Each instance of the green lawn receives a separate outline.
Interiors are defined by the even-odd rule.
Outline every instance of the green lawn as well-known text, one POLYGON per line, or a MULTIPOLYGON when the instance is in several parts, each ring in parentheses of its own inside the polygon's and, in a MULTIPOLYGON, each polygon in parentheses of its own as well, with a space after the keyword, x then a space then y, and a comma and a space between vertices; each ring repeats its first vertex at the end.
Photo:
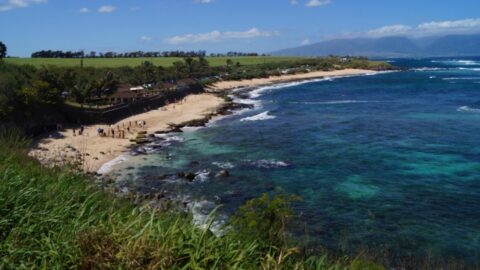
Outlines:
MULTIPOLYGON (((150 61, 157 65, 168 67, 172 65, 174 61, 179 61, 184 60, 181 58, 168 57, 170 58, 84 58, 84 67, 110 67, 133 66, 139 65, 145 61, 150 61)), ((225 65, 227 59, 230 59, 235 62, 239 62, 243 65, 251 65, 276 62, 280 62, 298 59, 293 57, 269 57, 206 57, 212 66, 220 66, 225 65)), ((66 67, 80 66, 80 59, 47 58, 6 58, 5 61, 9 63, 20 64, 30 64, 35 66, 52 65, 66 67)))

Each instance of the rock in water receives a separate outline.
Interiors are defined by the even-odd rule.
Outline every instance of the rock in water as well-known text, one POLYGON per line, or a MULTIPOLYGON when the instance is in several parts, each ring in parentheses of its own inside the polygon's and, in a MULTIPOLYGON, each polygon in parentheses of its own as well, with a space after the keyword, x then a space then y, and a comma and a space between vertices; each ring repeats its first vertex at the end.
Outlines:
POLYGON ((222 170, 216 174, 216 177, 219 178, 229 177, 230 175, 230 173, 226 170, 222 170))
POLYGON ((196 175, 193 173, 187 173, 185 176, 186 179, 190 181, 193 181, 195 179, 196 175))

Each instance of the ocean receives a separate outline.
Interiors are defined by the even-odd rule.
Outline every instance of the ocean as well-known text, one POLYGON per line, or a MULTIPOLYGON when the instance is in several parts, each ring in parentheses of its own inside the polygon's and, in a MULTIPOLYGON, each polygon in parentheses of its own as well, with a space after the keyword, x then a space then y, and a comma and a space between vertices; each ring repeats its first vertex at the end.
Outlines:
POLYGON ((301 196, 302 200, 292 206, 303 228, 293 234, 310 244, 353 254, 364 248, 406 257, 442 259, 453 258, 469 262, 478 262, 480 257, 480 58, 445 58, 441 59, 391 59, 392 64, 407 70, 339 78, 333 78, 259 88, 233 97, 238 102, 253 104, 256 108, 241 111, 214 121, 204 128, 189 128, 182 133, 163 135, 164 139, 144 148, 147 154, 123 156, 110 174, 122 188, 147 193, 164 190, 171 196, 183 197, 190 206, 199 225, 213 208, 220 205, 219 223, 247 200, 268 192, 272 193, 281 191, 301 196), (179 172, 193 172, 197 175, 193 182, 181 180, 174 175, 179 172), (229 171, 230 177, 218 178, 214 175, 224 168, 229 171))

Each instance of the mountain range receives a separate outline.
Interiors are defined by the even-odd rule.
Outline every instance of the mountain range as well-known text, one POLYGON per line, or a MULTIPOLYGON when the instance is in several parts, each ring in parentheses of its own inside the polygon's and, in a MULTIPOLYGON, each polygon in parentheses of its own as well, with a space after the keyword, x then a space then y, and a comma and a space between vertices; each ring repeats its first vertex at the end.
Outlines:
POLYGON ((360 38, 340 39, 336 39, 325 41, 303 46, 276 51, 270 54, 280 56, 323 56, 330 55, 378 57, 426 57, 471 56, 480 56, 480 34, 474 35, 450 35, 438 37, 411 38, 405 37, 360 38))

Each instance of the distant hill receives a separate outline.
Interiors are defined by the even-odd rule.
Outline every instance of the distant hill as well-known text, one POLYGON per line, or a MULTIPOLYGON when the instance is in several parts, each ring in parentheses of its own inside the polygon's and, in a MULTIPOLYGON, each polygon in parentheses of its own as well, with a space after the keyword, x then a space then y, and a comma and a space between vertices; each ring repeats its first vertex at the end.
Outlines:
POLYGON ((309 45, 272 52, 271 55, 282 56, 314 56, 337 55, 365 56, 370 57, 428 57, 451 56, 480 56, 480 34, 476 35, 452 35, 441 37, 433 37, 414 39, 402 37, 364 38, 340 39, 329 40, 309 45))

